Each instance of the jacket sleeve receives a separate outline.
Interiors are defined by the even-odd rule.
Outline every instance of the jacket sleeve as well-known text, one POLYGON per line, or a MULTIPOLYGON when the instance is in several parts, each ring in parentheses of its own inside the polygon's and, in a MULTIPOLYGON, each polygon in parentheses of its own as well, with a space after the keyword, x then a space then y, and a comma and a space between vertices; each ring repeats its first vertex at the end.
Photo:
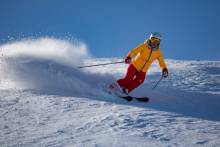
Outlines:
POLYGON ((144 45, 145 44, 142 44, 138 46, 130 51, 127 56, 131 57, 131 58, 135 56, 143 49, 144 45))
POLYGON ((164 68, 168 68, 167 67, 166 65, 162 54, 160 50, 159 54, 158 58, 157 58, 160 66, 163 71, 164 68))

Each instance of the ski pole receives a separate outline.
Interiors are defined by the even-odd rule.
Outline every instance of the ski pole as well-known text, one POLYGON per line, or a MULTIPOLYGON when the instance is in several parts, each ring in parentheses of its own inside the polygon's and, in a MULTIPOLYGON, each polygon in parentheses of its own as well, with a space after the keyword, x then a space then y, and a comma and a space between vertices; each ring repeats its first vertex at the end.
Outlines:
POLYGON ((162 80, 163 78, 163 76, 161 76, 161 77, 157 82, 152 88, 153 91, 159 84, 162 80))
POLYGON ((81 66, 77 68, 84 68, 98 66, 106 65, 113 64, 124 63, 124 61, 120 61, 116 62, 112 62, 110 63, 98 64, 91 65, 81 66))

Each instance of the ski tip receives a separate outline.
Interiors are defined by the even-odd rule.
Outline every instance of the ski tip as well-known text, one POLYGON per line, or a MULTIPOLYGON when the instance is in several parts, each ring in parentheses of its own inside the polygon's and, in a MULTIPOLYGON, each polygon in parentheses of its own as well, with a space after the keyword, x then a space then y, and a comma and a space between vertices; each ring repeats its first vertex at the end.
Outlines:
POLYGON ((149 102, 149 98, 145 97, 141 98, 137 98, 135 99, 141 102, 149 102))

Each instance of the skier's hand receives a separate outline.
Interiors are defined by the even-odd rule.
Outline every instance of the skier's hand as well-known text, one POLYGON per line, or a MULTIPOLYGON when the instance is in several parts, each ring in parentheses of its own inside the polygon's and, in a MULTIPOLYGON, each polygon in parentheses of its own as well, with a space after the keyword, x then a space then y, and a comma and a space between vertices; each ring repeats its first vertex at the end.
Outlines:
POLYGON ((126 57, 124 62, 127 64, 130 64, 132 59, 130 59, 132 58, 128 56, 126 57))
POLYGON ((168 76, 168 69, 166 68, 164 68, 162 72, 162 76, 165 78, 169 77, 168 76))

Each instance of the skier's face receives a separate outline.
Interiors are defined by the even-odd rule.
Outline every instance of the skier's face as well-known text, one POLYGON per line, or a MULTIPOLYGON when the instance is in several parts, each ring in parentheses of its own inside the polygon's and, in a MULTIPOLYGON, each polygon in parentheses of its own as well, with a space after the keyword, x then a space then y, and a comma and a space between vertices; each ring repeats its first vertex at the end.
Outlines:
POLYGON ((151 45, 153 48, 159 46, 160 42, 160 39, 153 37, 149 40, 151 41, 151 45))

